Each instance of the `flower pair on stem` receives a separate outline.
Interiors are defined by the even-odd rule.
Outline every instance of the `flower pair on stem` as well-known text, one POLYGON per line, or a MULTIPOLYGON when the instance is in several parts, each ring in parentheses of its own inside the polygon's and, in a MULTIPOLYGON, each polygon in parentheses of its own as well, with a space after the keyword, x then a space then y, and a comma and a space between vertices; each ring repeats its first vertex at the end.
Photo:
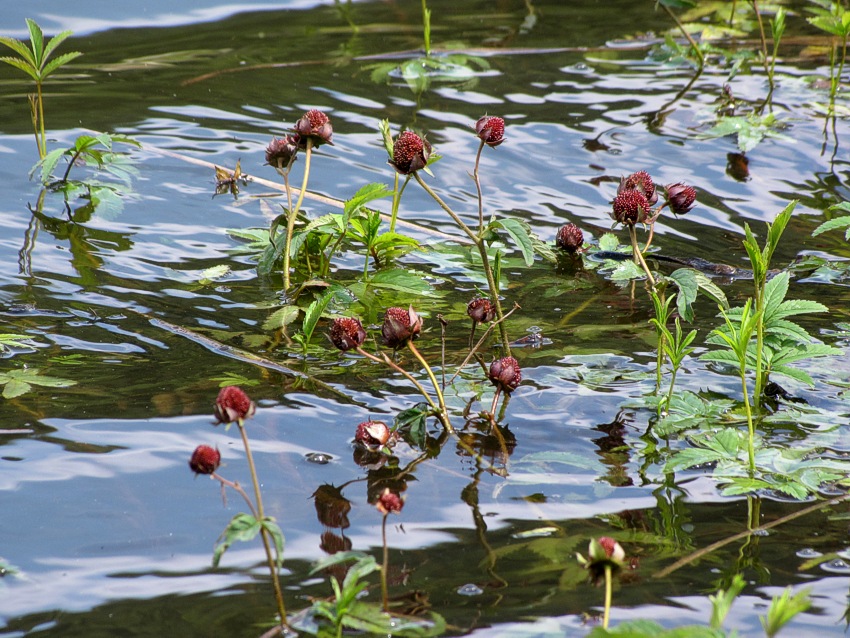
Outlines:
POLYGON ((318 109, 311 109, 300 118, 290 133, 281 138, 273 138, 266 150, 266 162, 274 168, 283 178, 288 203, 285 243, 283 249, 283 265, 284 289, 290 289, 290 266, 292 259, 291 248, 295 225, 308 185, 311 164, 312 150, 319 145, 332 144, 333 127, 327 115, 318 109), (300 150, 305 151, 305 166, 302 184, 295 206, 292 205, 292 190, 289 183, 289 173, 300 150))
POLYGON ((217 566, 223 554, 235 540, 249 540, 260 534, 274 589, 281 627, 288 627, 286 611, 278 575, 283 559, 283 535, 274 518, 265 514, 259 482, 244 422, 255 414, 256 406, 242 390, 235 386, 223 387, 218 396, 214 408, 217 424, 237 424, 242 439, 254 491, 254 502, 238 482, 230 481, 217 473, 222 458, 218 449, 205 445, 197 446, 189 461, 190 469, 197 474, 207 475, 220 482, 223 498, 227 487, 237 492, 247 504, 251 514, 242 513, 235 515, 219 538, 213 557, 213 567, 217 566))
POLYGON ((658 200, 658 192, 652 179, 646 171, 641 170, 622 178, 612 205, 611 217, 615 222, 626 226, 629 230, 635 262, 643 268, 651 285, 655 287, 655 280, 647 265, 643 256, 651 244, 654 234, 654 225, 665 207, 669 208, 674 215, 684 215, 692 209, 696 199, 696 190, 691 186, 681 183, 672 184, 665 187, 666 198, 664 203, 653 209, 658 200), (640 223, 649 227, 649 236, 643 250, 638 245, 635 226, 640 223))

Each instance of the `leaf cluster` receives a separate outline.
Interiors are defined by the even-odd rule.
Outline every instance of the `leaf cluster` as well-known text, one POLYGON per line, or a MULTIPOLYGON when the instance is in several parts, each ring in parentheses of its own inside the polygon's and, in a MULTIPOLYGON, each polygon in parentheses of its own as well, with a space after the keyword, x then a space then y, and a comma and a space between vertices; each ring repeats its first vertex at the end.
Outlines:
POLYGON ((13 50, 21 57, 3 56, 0 60, 22 71, 28 75, 39 85, 49 76, 61 67, 80 56, 81 52, 69 52, 50 59, 59 45, 73 34, 70 30, 64 31, 56 35, 45 43, 44 35, 40 27, 34 20, 27 18, 26 21, 29 33, 29 48, 24 42, 5 36, 0 37, 0 43, 13 50))

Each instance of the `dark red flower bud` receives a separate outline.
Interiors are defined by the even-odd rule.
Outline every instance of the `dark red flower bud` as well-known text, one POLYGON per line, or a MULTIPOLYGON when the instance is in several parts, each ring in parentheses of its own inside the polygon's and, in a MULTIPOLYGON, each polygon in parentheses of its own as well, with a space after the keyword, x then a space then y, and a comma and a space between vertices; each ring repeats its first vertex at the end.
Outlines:
POLYGON ((327 115, 323 112, 316 109, 311 109, 304 114, 297 122, 293 130, 300 136, 299 143, 299 148, 306 149, 307 139, 311 139, 314 146, 318 146, 325 143, 332 145, 333 127, 327 115))
POLYGON ((366 338, 366 333, 359 319, 343 317, 335 319, 332 325, 330 335, 331 342, 340 350, 344 351, 361 346, 364 342, 366 338))
POLYGON ((468 303, 467 309, 467 313, 474 322, 483 324, 491 322, 495 317, 496 312, 491 300, 484 298, 475 298, 468 303))
POLYGON ((360 423, 357 427, 355 434, 355 442, 370 448, 375 448, 382 447, 388 443, 392 437, 392 433, 386 423, 377 421, 369 421, 360 423))
POLYGON ((613 210, 611 216, 616 222, 626 225, 633 225, 637 223, 643 223, 650 215, 650 205, 644 195, 639 190, 625 190, 617 194, 613 202, 613 210))
POLYGON ((256 405, 250 399, 245 392, 238 387, 234 386, 228 386, 221 389, 216 401, 214 409, 216 417, 219 423, 230 423, 243 420, 252 417, 256 410, 256 405))
POLYGON ((503 118, 499 117, 494 117, 484 116, 479 119, 475 125, 476 132, 479 138, 490 147, 496 147, 504 141, 505 124, 503 118))
POLYGON ((696 191, 694 187, 686 185, 682 183, 679 183, 666 186, 667 203, 671 211, 677 215, 683 215, 690 211, 694 206, 696 195, 696 191))
POLYGON ((393 159, 388 162, 394 166, 398 173, 406 175, 426 167, 431 150, 431 147, 429 143, 417 134, 411 131, 403 131, 395 141, 393 147, 393 159))
POLYGON ((404 501, 399 494, 392 491, 388 488, 385 488, 378 500, 376 504, 377 509, 383 514, 386 515, 390 513, 399 513, 403 509, 404 501))
POLYGON ((206 475, 213 474, 219 466, 221 461, 221 456, 219 450, 206 445, 200 445, 194 451, 189 461, 189 466, 191 470, 197 474, 204 474, 206 475))
POLYGON ((391 348, 397 348, 404 344, 409 340, 414 339, 419 335, 424 320, 417 314, 412 307, 408 309, 397 307, 392 307, 387 310, 382 328, 383 343, 391 348))
POLYGON ((277 169, 282 170, 288 169, 295 158, 299 147, 300 135, 289 134, 281 138, 273 138, 267 148, 265 157, 268 164, 277 169))
POLYGON ((616 562, 622 562, 625 557, 625 553, 622 547, 616 540, 610 537, 601 537, 597 539, 597 541, 604 551, 606 557, 615 561, 616 562))
POLYGON ((658 197, 655 186, 651 177, 646 171, 641 170, 621 179, 618 189, 618 194, 628 190, 636 190, 643 194, 650 206, 654 205, 657 201, 658 197))
POLYGON ((584 239, 583 233, 579 227, 572 223, 568 223, 560 228, 557 233, 555 242, 558 247, 571 254, 576 253, 582 247, 584 239))
POLYGON ((509 356, 493 361, 490 366, 488 376, 490 381, 504 392, 509 393, 516 389, 520 385, 522 378, 521 370, 516 358, 509 356))

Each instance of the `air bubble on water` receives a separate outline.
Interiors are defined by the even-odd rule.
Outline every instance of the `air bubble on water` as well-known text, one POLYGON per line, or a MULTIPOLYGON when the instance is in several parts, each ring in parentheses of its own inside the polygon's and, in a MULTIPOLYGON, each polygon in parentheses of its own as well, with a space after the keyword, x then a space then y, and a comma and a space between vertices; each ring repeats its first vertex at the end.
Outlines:
POLYGON ((842 559, 835 559, 831 560, 824 563, 820 566, 824 571, 835 574, 847 575, 850 574, 850 565, 842 559))
POLYGON ((333 457, 329 454, 317 452, 313 452, 305 455, 305 458, 308 462, 322 465, 327 464, 331 461, 333 457))
POLYGON ((752 535, 755 536, 762 537, 766 537, 770 535, 770 531, 763 529, 755 529, 757 530, 753 530, 752 535))
POLYGON ((812 548, 804 548, 796 552, 796 556, 800 558, 815 558, 823 555, 817 551, 812 548))
POLYGON ((479 587, 472 583, 468 583, 458 588, 457 593, 464 596, 475 596, 483 594, 483 590, 479 587))

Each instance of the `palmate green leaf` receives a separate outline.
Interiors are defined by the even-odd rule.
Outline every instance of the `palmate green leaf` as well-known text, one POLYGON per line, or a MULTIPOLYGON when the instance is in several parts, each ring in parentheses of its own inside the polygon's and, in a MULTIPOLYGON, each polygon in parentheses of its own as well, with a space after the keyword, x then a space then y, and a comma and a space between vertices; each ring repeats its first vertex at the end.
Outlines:
POLYGON ((418 638, 426 638, 440 635, 445 632, 445 621, 438 613, 430 612, 424 617, 399 616, 394 614, 386 614, 378 603, 372 603, 361 600, 354 600, 340 620, 343 626, 356 631, 391 636, 418 638))
POLYGON ((674 472, 681 469, 687 469, 699 465, 714 463, 727 458, 727 455, 713 450, 702 448, 686 448, 686 449, 676 452, 672 458, 664 465, 663 473, 674 472))
MULTIPOLYGON (((850 239, 850 215, 845 215, 826 221, 821 224, 812 232, 812 236, 816 236, 828 231, 837 229, 846 228, 845 239, 850 239)), ((850 211, 850 202, 843 202, 829 208, 830 211, 850 211)))
POLYGON ((764 316, 765 322, 769 321, 772 314, 776 312, 787 294, 790 278, 789 272, 783 272, 766 282, 764 289, 764 316))
POLYGON ((324 294, 309 305, 306 310, 302 325, 302 331, 305 337, 305 343, 309 343, 316 326, 319 320, 338 291, 333 288, 324 293, 324 294))
POLYGON ((380 569, 373 557, 361 551, 340 551, 333 554, 323 557, 315 563, 309 573, 310 575, 314 575, 331 567, 353 561, 364 564, 360 567, 361 572, 358 577, 367 575, 372 572, 380 569))
POLYGON ((780 364, 775 364, 771 366, 770 373, 775 374, 782 375, 799 381, 806 384, 810 387, 814 387, 815 385, 814 379, 806 372, 800 369, 780 364))
POLYGON ((734 477, 718 477, 722 480, 729 480, 721 489, 721 494, 725 496, 730 496, 748 494, 768 489, 776 489, 775 485, 764 480, 746 477, 734 477))
POLYGON ((58 46, 74 33, 70 30, 65 30, 55 35, 49 40, 44 48, 43 60, 47 60, 58 46))
POLYGON ((43 33, 36 21, 26 17, 26 21, 29 33, 32 50, 35 58, 36 66, 40 69, 42 68, 44 61, 44 42, 43 33))
POLYGON ((629 281, 645 277, 645 274, 641 267, 630 260, 629 261, 617 262, 616 266, 609 276, 612 281, 629 281))
POLYGON ((607 630, 597 626, 588 634, 588 638, 605 638, 611 636, 618 636, 630 638, 728 638, 725 631, 700 625, 689 625, 670 629, 666 629, 654 621, 646 620, 638 620, 634 621, 627 621, 607 630))
POLYGON ((11 379, 5 383, 2 395, 4 399, 12 399, 22 395, 30 391, 33 387, 28 383, 19 379, 11 379))
POLYGON ((526 266, 531 266, 534 261, 534 247, 531 238, 531 232, 528 224, 520 220, 512 218, 504 218, 493 222, 488 226, 491 228, 501 228, 510 235, 514 242, 520 250, 525 261, 526 266))
POLYGON ((31 337, 24 335, 9 333, 0 333, 0 352, 13 348, 32 348, 31 337))
POLYGON ((809 587, 795 594, 788 586, 780 596, 774 596, 766 615, 759 618, 767 636, 773 637, 790 621, 799 614, 809 609, 812 604, 809 587))
POLYGON ((46 78, 59 68, 65 65, 71 61, 82 55, 82 52, 68 52, 58 56, 46 64, 41 74, 42 79, 46 78))
POLYGON ((283 328, 294 322, 300 314, 301 310, 298 306, 292 305, 287 305, 273 312, 265 321, 262 326, 263 331, 271 331, 283 328))
MULTIPOLYGON (((367 203, 393 194, 393 190, 383 183, 369 183, 359 189, 354 196, 345 202, 344 207, 344 214, 350 215, 367 203)), ((388 152, 392 153, 391 148, 388 152)))
POLYGON ((694 320, 692 305, 696 299, 699 288, 696 277, 696 270, 688 268, 681 268, 676 270, 667 277, 668 280, 673 282, 677 287, 679 292, 676 297, 677 309, 684 320, 690 323, 694 320))
MULTIPOLYGON (((22 59, 19 61, 26 64, 29 69, 28 73, 35 79, 38 79, 38 66, 32 52, 24 42, 10 37, 0 36, 0 44, 4 45, 20 55, 22 59)), ((4 57, 3 60, 14 59, 4 57)))
POLYGON ((33 68, 29 62, 21 59, 8 56, 0 57, 0 61, 10 65, 23 71, 27 74, 34 80, 38 81, 39 77, 37 71, 33 68))
POLYGON ((260 522, 252 515, 245 513, 239 513, 234 516, 220 536, 214 549, 212 564, 213 568, 218 567, 222 556, 229 547, 236 541, 249 541, 256 537, 261 528, 260 522))
POLYGON ((413 295, 430 296, 437 294, 431 283, 415 272, 411 272, 400 268, 396 268, 391 270, 383 270, 376 273, 369 279, 368 284, 373 287, 392 290, 413 295))
POLYGON ((598 245, 599 251, 610 252, 616 252, 620 246, 618 237, 612 233, 605 233, 599 238, 598 245))

